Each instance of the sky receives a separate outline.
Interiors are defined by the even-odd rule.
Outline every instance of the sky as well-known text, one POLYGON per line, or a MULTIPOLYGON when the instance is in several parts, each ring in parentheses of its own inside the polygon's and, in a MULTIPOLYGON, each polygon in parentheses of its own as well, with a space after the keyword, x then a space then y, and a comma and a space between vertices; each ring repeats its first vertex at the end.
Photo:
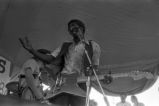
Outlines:
MULTIPOLYGON (((159 78, 158 78, 154 85, 150 88, 144 92, 136 95, 138 99, 138 101, 144 103, 145 105, 146 106, 159 106, 159 78)), ((90 95, 90 99, 92 99, 96 101, 98 105, 99 106, 106 106, 105 102, 104 102, 102 94, 101 94, 93 88, 92 87, 90 95)), ((107 96, 108 100, 110 104, 110 106, 116 106, 117 103, 120 102, 120 98, 118 97, 107 96)), ((126 100, 127 101, 130 103, 131 103, 131 106, 133 106, 131 102, 130 100, 130 96, 128 96, 126 100)))

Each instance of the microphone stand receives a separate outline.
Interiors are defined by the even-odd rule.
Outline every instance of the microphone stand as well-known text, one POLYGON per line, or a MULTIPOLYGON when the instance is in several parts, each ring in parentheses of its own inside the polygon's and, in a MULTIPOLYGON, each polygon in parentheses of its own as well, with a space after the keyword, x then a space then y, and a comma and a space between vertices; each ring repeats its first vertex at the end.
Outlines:
MULTIPOLYGON (((94 74, 98 84, 102 92, 103 97, 105 102, 107 105, 108 106, 110 106, 108 100, 104 91, 98 77, 95 70, 92 65, 92 62, 90 58, 86 49, 84 51, 89 62, 90 66, 91 67, 87 70, 85 71, 93 71, 94 74)), ((91 76, 92 72, 88 72, 87 80, 86 85, 87 89, 86 96, 86 102, 85 106, 89 106, 90 102, 89 104, 89 96, 91 85, 91 76)), ((86 45, 85 41, 84 42, 86 45)))

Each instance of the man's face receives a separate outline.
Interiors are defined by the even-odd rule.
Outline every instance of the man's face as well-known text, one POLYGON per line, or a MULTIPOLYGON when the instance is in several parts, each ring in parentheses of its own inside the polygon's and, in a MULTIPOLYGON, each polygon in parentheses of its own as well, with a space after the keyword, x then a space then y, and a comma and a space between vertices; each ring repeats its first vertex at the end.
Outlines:
POLYGON ((72 35, 74 39, 79 40, 83 40, 84 38, 84 33, 82 27, 81 27, 76 23, 71 23, 69 27, 69 31, 71 35, 72 35))

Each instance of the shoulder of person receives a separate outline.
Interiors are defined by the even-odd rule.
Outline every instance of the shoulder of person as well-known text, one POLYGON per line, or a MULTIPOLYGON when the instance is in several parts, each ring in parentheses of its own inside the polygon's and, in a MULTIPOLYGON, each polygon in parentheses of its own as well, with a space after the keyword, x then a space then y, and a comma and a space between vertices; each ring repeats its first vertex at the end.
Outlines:
POLYGON ((71 41, 66 41, 62 42, 56 49, 55 48, 53 52, 52 50, 52 53, 56 52, 60 52, 61 48, 65 45, 70 44, 73 42, 71 41))
POLYGON ((61 44, 60 45, 60 46, 53 51, 51 53, 52 56, 56 57, 60 54, 62 53, 63 54, 66 50, 67 52, 67 48, 68 48, 71 43, 72 45, 72 42, 70 41, 66 41, 61 44))
POLYGON ((28 66, 26 67, 31 66, 37 64, 36 60, 32 58, 31 58, 27 60, 26 60, 24 64, 23 63, 23 67, 25 67, 28 66))
POLYGON ((33 58, 31 58, 27 60, 26 59, 26 63, 36 63, 36 60, 33 58))
POLYGON ((70 44, 74 42, 72 40, 68 40, 66 41, 65 41, 61 44, 70 44))
POLYGON ((61 47, 64 47, 65 48, 74 43, 72 42, 74 41, 66 41, 62 43, 61 47))
POLYGON ((100 45, 98 43, 93 40, 89 40, 87 41, 91 42, 93 49, 98 50, 100 50, 100 45))
POLYGON ((59 46, 58 48, 60 48, 64 45, 71 44, 74 42, 72 41, 67 41, 69 40, 62 42, 59 46))
POLYGON ((92 40, 88 40, 88 42, 90 42, 94 45, 99 45, 96 41, 92 40))

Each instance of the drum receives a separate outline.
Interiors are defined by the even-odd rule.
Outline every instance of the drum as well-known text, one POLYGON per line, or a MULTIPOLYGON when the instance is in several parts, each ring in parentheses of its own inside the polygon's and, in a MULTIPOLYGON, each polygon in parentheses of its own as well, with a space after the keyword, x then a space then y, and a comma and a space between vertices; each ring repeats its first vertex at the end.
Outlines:
POLYGON ((14 93, 19 93, 19 82, 17 81, 13 82, 10 82, 6 84, 6 89, 7 87, 8 91, 10 91, 14 93))
POLYGON ((29 87, 25 87, 23 91, 22 90, 21 98, 27 100, 32 101, 36 100, 36 98, 33 93, 33 92, 29 87))

